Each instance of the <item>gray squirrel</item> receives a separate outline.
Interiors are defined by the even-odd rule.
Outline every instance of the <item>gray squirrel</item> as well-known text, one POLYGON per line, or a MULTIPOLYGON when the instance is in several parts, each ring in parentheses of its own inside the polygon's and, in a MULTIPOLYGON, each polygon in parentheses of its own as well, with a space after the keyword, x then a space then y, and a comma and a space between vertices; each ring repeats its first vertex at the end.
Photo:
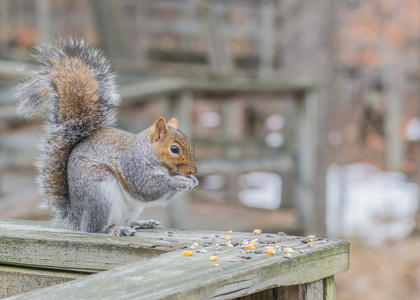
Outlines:
POLYGON ((18 103, 18 112, 28 119, 40 111, 44 117, 46 134, 41 145, 41 155, 37 165, 39 173, 37 180, 42 193, 46 195, 45 206, 51 211, 57 222, 70 229, 88 232, 108 233, 119 236, 124 235, 134 235, 136 230, 131 227, 135 224, 141 228, 157 227, 161 224, 154 220, 136 221, 142 209, 152 204, 164 204, 182 191, 194 188, 199 182, 193 175, 197 172, 194 149, 187 137, 178 130, 178 121, 174 118, 167 123, 163 117, 159 118, 154 125, 135 135, 112 127, 115 121, 116 112, 121 100, 110 64, 101 51, 90 46, 81 39, 58 40, 55 44, 37 45, 35 57, 41 65, 29 69, 29 78, 15 87, 15 97, 18 103))

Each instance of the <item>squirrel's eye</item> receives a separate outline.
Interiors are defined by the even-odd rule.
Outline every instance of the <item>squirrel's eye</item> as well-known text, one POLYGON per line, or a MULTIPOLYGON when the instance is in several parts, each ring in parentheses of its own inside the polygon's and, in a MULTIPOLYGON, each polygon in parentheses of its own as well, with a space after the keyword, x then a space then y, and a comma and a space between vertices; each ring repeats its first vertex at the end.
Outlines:
POLYGON ((178 146, 174 145, 173 144, 170 148, 171 152, 175 154, 179 154, 179 150, 178 146))

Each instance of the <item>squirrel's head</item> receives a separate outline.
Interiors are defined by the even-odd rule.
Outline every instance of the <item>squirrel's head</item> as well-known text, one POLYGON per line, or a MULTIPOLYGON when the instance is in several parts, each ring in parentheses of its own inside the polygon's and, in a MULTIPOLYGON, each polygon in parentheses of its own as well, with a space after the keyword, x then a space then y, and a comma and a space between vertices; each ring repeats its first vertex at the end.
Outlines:
POLYGON ((178 123, 177 119, 172 119, 166 124, 164 117, 160 117, 152 128, 150 135, 151 143, 157 156, 166 166, 170 175, 178 175, 189 176, 197 173, 197 169, 195 161, 195 156, 194 149, 185 135, 178 130, 178 123))

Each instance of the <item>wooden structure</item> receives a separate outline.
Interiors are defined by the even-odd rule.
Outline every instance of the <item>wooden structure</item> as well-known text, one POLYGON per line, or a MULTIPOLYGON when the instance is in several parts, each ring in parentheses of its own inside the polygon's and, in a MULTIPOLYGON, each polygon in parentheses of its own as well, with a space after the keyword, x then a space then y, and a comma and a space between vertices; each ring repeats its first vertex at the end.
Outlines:
MULTIPOLYGON (((323 48, 332 38, 323 22, 329 20, 329 0, 322 4, 293 4, 286 1, 228 1, 184 0, 122 1, 119 6, 112 1, 65 1, 36 0, 28 2, 37 4, 33 6, 7 1, 0 8, 0 22, 7 28, 14 29, 1 31, 1 57, 21 61, 28 59, 27 46, 31 45, 32 41, 21 38, 35 36, 24 33, 25 23, 36 24, 33 29, 39 34, 38 42, 47 42, 58 36, 77 35, 101 47, 118 69, 132 72, 131 84, 127 85, 121 81, 124 103, 137 103, 158 98, 167 100, 165 117, 174 115, 182 119, 181 128, 188 136, 192 122, 192 104, 200 94, 220 102, 220 94, 224 100, 222 114, 224 135, 223 142, 229 139, 234 142, 226 143, 213 140, 226 155, 220 160, 198 161, 201 175, 211 174, 214 170, 223 170, 231 187, 238 173, 264 170, 287 174, 294 182, 283 186, 293 191, 284 198, 297 208, 304 232, 325 235, 325 177, 327 162, 326 153, 330 83, 330 52, 323 48), (294 102, 293 123, 294 137, 287 150, 273 149, 268 155, 263 151, 258 159, 250 159, 245 163, 245 159, 228 157, 245 146, 263 146, 265 141, 252 141, 246 144, 238 138, 237 109, 249 95, 290 95, 294 102), (149 71, 146 76, 190 76, 186 79, 159 78, 132 84, 140 69, 149 71), (295 82, 294 78, 306 78, 313 82, 295 82), (261 79, 272 78, 277 80, 267 82, 261 79), (252 75, 246 79, 239 77, 252 75), (25 18, 20 17, 23 10, 25 18)), ((172 226, 182 227, 182 217, 173 218, 172 226)), ((193 140, 198 146, 209 144, 196 136, 193 140)), ((182 200, 174 210, 182 213, 182 200)), ((235 195, 237 191, 232 188, 229 195, 235 195)))
POLYGON ((134 237, 118 237, 100 234, 90 234, 66 230, 45 222, 14 220, 0 220, 0 298, 30 292, 18 296, 13 299, 191 299, 332 299, 336 299, 334 275, 347 270, 349 263, 349 243, 345 241, 289 236, 280 233, 255 235, 251 233, 174 230, 170 229, 139 230, 134 237), (244 249, 244 240, 255 240, 258 244, 253 251, 244 249), (193 243, 200 244, 191 257, 184 256, 183 251, 188 250, 193 243), (273 255, 266 254, 264 250, 267 245, 273 247, 278 251, 273 255), (283 250, 287 247, 294 250, 289 256, 283 250), (211 255, 217 255, 218 261, 208 261, 211 255), (228 234, 230 237, 231 247, 226 244, 228 234))

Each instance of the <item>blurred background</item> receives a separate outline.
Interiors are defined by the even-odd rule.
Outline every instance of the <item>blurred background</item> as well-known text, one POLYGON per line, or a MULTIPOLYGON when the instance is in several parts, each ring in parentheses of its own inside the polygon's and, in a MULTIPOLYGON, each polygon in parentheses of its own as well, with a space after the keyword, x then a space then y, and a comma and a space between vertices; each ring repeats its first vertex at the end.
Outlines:
POLYGON ((153 208, 144 212, 142 218, 155 218, 166 227, 246 231, 259 228, 263 231, 346 239, 351 241, 350 271, 336 276, 338 299, 420 299, 420 213, 419 209, 420 71, 420 2, 416 0, 157 0, 142 1, 130 0, 0 0, 0 218, 48 220, 48 215, 38 207, 42 198, 37 192, 34 163, 38 153, 36 146, 42 134, 42 121, 37 118, 28 122, 16 116, 10 88, 25 76, 16 70, 23 64, 35 64, 30 54, 35 43, 53 42, 57 38, 78 37, 103 50, 112 62, 118 77, 123 103, 118 116, 118 127, 133 132, 138 132, 151 125, 160 116, 179 118, 181 131, 192 139, 196 150, 199 186, 166 208, 153 208))

